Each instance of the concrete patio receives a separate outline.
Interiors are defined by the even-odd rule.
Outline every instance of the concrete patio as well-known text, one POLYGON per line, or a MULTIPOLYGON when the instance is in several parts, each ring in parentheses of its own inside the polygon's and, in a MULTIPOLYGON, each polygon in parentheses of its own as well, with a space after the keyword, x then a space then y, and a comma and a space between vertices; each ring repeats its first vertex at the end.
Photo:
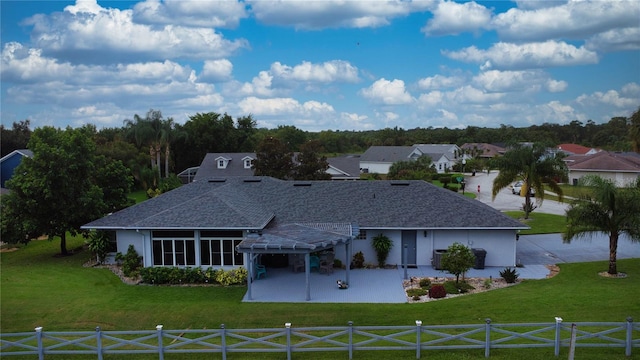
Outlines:
MULTIPOLYGON (((404 269, 355 269, 350 271, 349 289, 343 290, 337 288, 336 280, 346 280, 346 270, 337 269, 330 275, 314 272, 310 274, 311 301, 306 301, 305 280, 304 272, 293 273, 289 268, 268 268, 266 277, 252 282, 252 301, 245 295, 243 302, 296 302, 319 303, 403 303, 407 302, 402 283, 404 276, 404 269)), ((521 236, 517 247, 517 259, 524 266, 516 268, 520 279, 545 279, 549 273, 547 265, 569 262, 599 261, 608 259, 608 237, 601 233, 588 240, 575 241, 570 244, 563 244, 559 234, 521 236)), ((618 259, 631 258, 640 258, 640 245, 632 243, 627 238, 621 238, 618 245, 618 259)), ((452 277, 447 272, 433 269, 430 265, 407 269, 407 277, 452 277)), ((505 267, 487 267, 483 269, 472 269, 465 275, 469 277, 500 278, 499 272, 505 267)))

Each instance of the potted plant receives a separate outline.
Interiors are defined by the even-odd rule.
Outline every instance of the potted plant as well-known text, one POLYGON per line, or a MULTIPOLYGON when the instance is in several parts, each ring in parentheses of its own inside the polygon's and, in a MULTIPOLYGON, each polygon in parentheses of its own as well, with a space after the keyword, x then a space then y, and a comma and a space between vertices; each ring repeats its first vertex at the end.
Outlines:
POLYGON ((377 254, 377 258, 379 267, 384 268, 386 264, 386 260, 390 251, 393 246, 393 243, 390 238, 383 234, 379 234, 372 239, 374 248, 377 254))

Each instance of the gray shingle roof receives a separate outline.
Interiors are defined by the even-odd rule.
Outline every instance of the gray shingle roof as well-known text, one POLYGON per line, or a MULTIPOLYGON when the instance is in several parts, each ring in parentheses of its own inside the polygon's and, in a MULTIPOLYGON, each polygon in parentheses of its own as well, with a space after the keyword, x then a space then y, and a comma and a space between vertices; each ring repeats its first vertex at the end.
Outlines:
POLYGON ((328 181, 284 181, 266 177, 229 177, 222 181, 201 181, 188 184, 162 195, 87 224, 84 228, 117 229, 182 229, 186 228, 213 229, 261 229, 268 225, 303 223, 357 223, 363 229, 431 229, 439 228, 454 229, 484 229, 488 228, 521 229, 528 228, 517 221, 482 203, 422 181, 348 181, 344 182, 328 181))
POLYGON ((194 181, 199 181, 217 177, 228 176, 253 176, 253 169, 244 167, 244 163, 243 159, 248 156, 255 160, 257 154, 253 153, 207 153, 200 166, 198 171, 194 177, 194 181), (222 157, 230 160, 226 168, 222 169, 218 169, 216 159, 222 157))
POLYGON ((406 161, 410 160, 410 156, 413 151, 416 148, 412 146, 371 146, 361 155, 360 162, 389 162, 391 163, 399 161, 406 161))

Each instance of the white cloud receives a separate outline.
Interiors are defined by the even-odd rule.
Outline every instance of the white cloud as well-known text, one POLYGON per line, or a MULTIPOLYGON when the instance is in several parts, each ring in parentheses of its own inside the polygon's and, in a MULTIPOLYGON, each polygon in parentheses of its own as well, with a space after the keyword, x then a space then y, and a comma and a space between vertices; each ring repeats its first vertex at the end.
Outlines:
POLYGON ((595 1, 580 1, 563 2, 557 6, 530 9, 513 8, 496 16, 492 21, 492 25, 503 40, 518 40, 537 41, 551 39, 582 39, 603 32, 619 28, 639 26, 640 12, 640 4, 637 0, 595 1))
POLYGON ((418 98, 418 108, 421 109, 434 107, 443 102, 444 100, 444 93, 440 91, 433 91, 425 94, 421 94, 418 98))
POLYGON ((332 106, 328 104, 315 101, 309 101, 302 104, 295 99, 291 98, 271 98, 265 99, 254 97, 249 97, 240 101, 238 104, 242 112, 246 114, 252 114, 257 116, 261 115, 270 116, 276 115, 297 114, 308 116, 314 114, 325 114, 335 112, 332 106))
POLYGON ((383 78, 373 83, 370 87, 360 90, 361 95, 373 102, 388 105, 398 105, 411 103, 413 99, 410 94, 406 91, 404 81, 396 79, 389 81, 383 78))
POLYGON ((485 27, 490 23, 491 17, 491 11, 485 7, 474 2, 459 3, 451 1, 441 1, 433 11, 433 16, 421 30, 427 35, 442 35, 459 34, 463 32, 475 32, 485 27))
POLYGON ((506 95, 503 93, 498 93, 486 92, 468 85, 467 85, 447 93, 447 98, 452 101, 458 104, 483 104, 487 103, 496 102, 504 97, 506 95))
POLYGON ((546 83, 546 87, 547 91, 554 93, 561 92, 565 91, 568 87, 568 83, 564 81, 559 81, 551 79, 549 79, 546 83))
POLYGON ((314 64, 310 62, 304 61, 300 64, 293 67, 276 62, 271 65, 270 72, 276 77, 287 81, 310 82, 326 83, 341 82, 349 82, 353 83, 358 81, 358 69, 347 61, 337 60, 333 60, 318 64, 314 64))
POLYGON ((242 48, 248 47, 247 41, 243 39, 230 41, 210 28, 197 28, 169 25, 162 27, 156 27, 135 23, 132 17, 132 10, 123 10, 112 8, 102 8, 93 1, 85 1, 66 8, 64 13, 53 13, 49 16, 37 15, 25 21, 25 25, 32 25, 31 39, 36 48, 40 48, 45 55, 55 55, 58 59, 75 63, 114 63, 147 60, 219 58, 227 57, 242 48))
POLYGON ((425 78, 418 80, 418 87, 422 90, 435 90, 439 89, 452 88, 460 86, 464 83, 465 79, 459 76, 453 76, 449 77, 440 75, 436 75, 434 76, 425 78))
POLYGON ((189 27, 194 27, 233 28, 237 27, 240 21, 248 16, 244 3, 234 0, 219 0, 213 1, 191 0, 146 0, 135 5, 133 9, 133 19, 137 22, 156 25, 160 24, 164 25, 169 24, 179 25, 189 27))
POLYGON ((199 80, 216 82, 229 80, 232 78, 233 64, 229 60, 225 59, 221 59, 217 60, 206 60, 204 63, 201 75, 199 76, 199 80))
POLYGON ((563 91, 566 87, 567 83, 563 81, 557 81, 549 78, 548 74, 541 70, 511 71, 488 70, 480 73, 473 78, 473 83, 481 88, 491 92, 535 92, 539 91, 543 88, 548 91, 553 92, 563 91))
POLYGON ((482 69, 527 69, 576 65, 593 64, 598 62, 598 56, 595 52, 587 50, 583 47, 578 48, 565 42, 549 41, 545 42, 518 44, 500 42, 495 44, 487 50, 481 50, 474 46, 469 47, 458 51, 444 51, 443 54, 452 59, 467 62, 482 64, 482 69))
POLYGON ((592 50, 613 52, 611 51, 640 50, 640 27, 628 27, 630 28, 616 29, 598 34, 588 39, 585 44, 585 48, 592 50))
POLYGON ((577 102, 584 106, 594 106, 597 104, 601 106, 604 105, 609 105, 619 109, 624 108, 632 108, 638 106, 638 98, 634 96, 628 97, 615 90, 609 90, 605 92, 595 92, 589 95, 585 94, 582 95, 577 98, 577 102))
POLYGON ((252 6, 251 11, 258 21, 266 24, 292 26, 298 29, 346 28, 373 28, 388 25, 393 18, 406 16, 415 11, 424 11, 435 2, 430 0, 422 1, 348 1, 334 0, 312 1, 270 1, 252 0, 246 2, 252 6))

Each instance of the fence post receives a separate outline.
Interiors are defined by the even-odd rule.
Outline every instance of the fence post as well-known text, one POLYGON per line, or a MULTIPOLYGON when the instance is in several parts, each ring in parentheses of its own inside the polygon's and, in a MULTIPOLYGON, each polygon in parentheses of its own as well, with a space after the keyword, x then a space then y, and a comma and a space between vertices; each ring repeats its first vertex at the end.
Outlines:
POLYGON ((163 339, 163 333, 162 335, 163 329, 163 325, 158 325, 156 326, 158 341, 158 348, 159 360, 164 360, 164 356, 163 339))
POLYGON ((349 321, 348 324, 348 347, 349 359, 352 359, 353 357, 353 321, 349 321))
POLYGON ((222 360, 226 360, 227 355, 226 350, 226 331, 225 324, 221 324, 221 344, 222 360))
POLYGON ((563 319, 560 317, 555 317, 556 324, 555 337, 554 356, 558 357, 560 352, 561 338, 561 328, 563 319))
POLYGON ((287 356, 287 360, 291 360, 291 323, 285 323, 286 333, 286 342, 287 356))
POLYGON ((485 319, 486 324, 485 325, 485 358, 489 358, 490 354, 491 338, 491 320, 492 319, 489 318, 485 319))
POLYGON ((98 360, 103 360, 102 347, 101 333, 101 329, 99 326, 95 328, 96 332, 96 340, 97 346, 96 344, 97 350, 98 360))
POLYGON ((36 327, 35 329, 38 348, 38 352, 39 360, 44 360, 44 351, 42 339, 42 332, 43 328, 41 327, 36 327))
POLYGON ((421 333, 422 321, 420 320, 416 320, 416 359, 420 359, 421 355, 421 333))
POLYGON ((628 358, 629 357, 631 356, 632 346, 632 339, 633 321, 632 317, 629 317, 625 320, 627 321, 626 326, 626 341, 625 354, 628 358))

